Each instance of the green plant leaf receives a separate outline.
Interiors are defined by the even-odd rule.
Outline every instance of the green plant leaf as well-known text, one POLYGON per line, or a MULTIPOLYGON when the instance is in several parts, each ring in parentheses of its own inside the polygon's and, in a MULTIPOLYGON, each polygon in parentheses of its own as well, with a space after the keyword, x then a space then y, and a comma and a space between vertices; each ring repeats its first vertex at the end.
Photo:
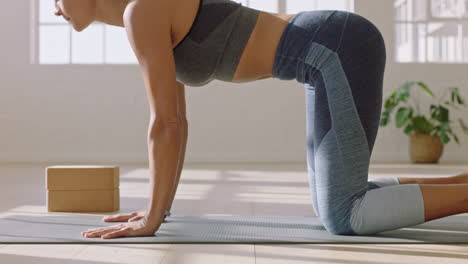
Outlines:
POLYGON ((412 119, 412 122, 416 131, 420 133, 430 133, 433 129, 433 125, 423 116, 417 116, 412 119))
POLYGON ((458 87, 452 87, 451 89, 452 95, 451 93, 452 101, 453 102, 454 102, 456 98, 457 103, 461 105, 465 105, 465 103, 463 99, 460 94, 458 87))
POLYGON ((445 133, 451 129, 449 128, 448 127, 448 123, 446 122, 442 122, 444 121, 440 122, 440 129, 441 133, 445 133))
POLYGON ((393 104, 391 96, 390 98, 386 99, 384 104, 384 108, 386 108, 386 109, 391 107, 393 104))
POLYGON ((443 122, 448 122, 449 116, 449 112, 447 108, 441 105, 436 105, 438 106, 432 105, 430 106, 431 118, 432 118, 438 121, 443 122))
POLYGON ((462 99, 460 95, 457 94, 456 99, 457 97, 457 101, 460 105, 464 105, 465 103, 463 99, 462 99))
POLYGON ((449 110, 447 108, 440 105, 439 107, 440 109, 440 121, 443 122, 448 122, 449 120, 449 110))
POLYGON ((449 101, 446 101, 443 103, 454 108, 458 110, 460 110, 460 108, 454 104, 449 101))
POLYGON ((424 82, 417 82, 417 83, 426 93, 427 94, 432 97, 434 97, 434 94, 433 93, 424 82))
POLYGON ((388 121, 388 116, 386 115, 382 115, 382 116, 379 123, 380 126, 385 126, 387 125, 389 120, 388 121))
POLYGON ((465 133, 468 133, 468 128, 465 124, 463 120, 460 118, 458 119, 460 124, 462 128, 465 133))
POLYGON ((441 111, 440 106, 432 105, 430 106, 431 118, 438 121, 442 120, 441 119, 441 111))
POLYGON ((438 107, 434 105, 431 104, 430 106, 430 110, 431 118, 436 119, 437 119, 438 113, 438 107))
POLYGON ((385 119, 380 123, 383 125, 387 125, 387 124, 390 120, 390 115, 395 107, 397 106, 399 102, 398 101, 396 98, 397 94, 397 91, 394 91, 391 95, 390 97, 385 100, 384 108, 385 108, 383 112, 382 113, 382 119, 385 119))
POLYGON ((443 144, 447 144, 450 140, 450 138, 448 137, 446 133, 441 133, 441 137, 440 137, 443 144))
POLYGON ((448 133, 452 135, 457 144, 461 144, 459 142, 459 140, 456 134, 455 134, 450 130, 448 133))
POLYGON ((407 102, 408 99, 410 95, 410 87, 414 85, 416 83, 412 81, 406 81, 398 90, 397 95, 397 99, 398 101, 407 102))
POLYGON ((385 101, 384 107, 387 108, 393 107, 397 105, 398 104, 397 97, 397 91, 394 91, 385 101))
POLYGON ((405 124, 408 120, 410 115, 411 115, 412 109, 407 107, 400 107, 397 112, 396 115, 396 125, 399 129, 400 128, 405 125, 405 124))
POLYGON ((414 130, 414 126, 411 124, 409 124, 405 127, 404 132, 404 133, 408 135, 414 130))
POLYGON ((382 115, 382 119, 381 121, 383 125, 387 125, 390 121, 391 115, 390 117, 390 112, 387 110, 383 112, 382 115))

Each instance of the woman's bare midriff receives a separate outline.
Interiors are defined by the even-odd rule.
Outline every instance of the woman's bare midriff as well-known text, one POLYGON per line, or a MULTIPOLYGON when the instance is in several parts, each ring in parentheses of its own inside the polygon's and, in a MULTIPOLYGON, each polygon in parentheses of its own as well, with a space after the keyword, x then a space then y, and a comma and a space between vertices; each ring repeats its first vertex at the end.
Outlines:
MULTIPOLYGON (((280 40, 281 36, 289 21, 295 14, 279 14, 260 11, 257 22, 244 49, 232 80, 234 82, 248 82, 271 77, 276 50, 280 40)), ((199 5, 199 0, 184 0, 188 8, 183 9, 175 7, 176 13, 174 17, 173 30, 173 48, 185 37, 191 27, 199 5)))
POLYGON ((233 82, 247 82, 271 77, 276 52, 281 36, 289 21, 295 14, 284 14, 270 13, 261 11, 259 15, 257 23, 241 56, 240 60, 233 78, 233 82))

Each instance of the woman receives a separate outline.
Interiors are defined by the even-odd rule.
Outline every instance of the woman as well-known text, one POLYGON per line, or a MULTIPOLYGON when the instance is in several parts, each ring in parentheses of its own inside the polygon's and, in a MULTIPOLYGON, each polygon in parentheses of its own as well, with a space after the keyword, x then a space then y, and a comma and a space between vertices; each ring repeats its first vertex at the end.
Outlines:
POLYGON ((138 59, 145 83, 151 114, 148 136, 149 161, 151 174, 151 198, 147 210, 104 218, 108 221, 129 221, 122 224, 82 232, 82 236, 108 238, 136 236, 153 236, 170 210, 183 164, 187 132, 184 91, 184 85, 201 86, 215 79, 233 82, 248 82, 270 77, 282 80, 296 80, 305 86, 308 179, 313 209, 329 233, 339 235, 365 235, 420 224, 434 219, 467 211, 468 185, 454 183, 467 183, 466 174, 443 178, 404 178, 388 177, 367 181, 370 158, 377 133, 382 101, 382 90, 386 56, 384 39, 378 29, 368 20, 354 13, 334 10, 307 11, 286 15, 265 12, 246 7, 229 0, 58 0, 56 14, 68 20, 77 31, 82 31, 95 20, 125 28, 131 45, 138 59))

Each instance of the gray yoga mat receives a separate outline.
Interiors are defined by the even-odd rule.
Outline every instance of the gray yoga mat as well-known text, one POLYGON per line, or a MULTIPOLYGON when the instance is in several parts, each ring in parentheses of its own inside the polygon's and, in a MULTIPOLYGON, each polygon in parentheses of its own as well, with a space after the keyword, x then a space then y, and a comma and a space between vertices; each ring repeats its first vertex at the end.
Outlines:
POLYGON ((379 233, 375 235, 365 236, 330 235, 323 227, 318 217, 302 216, 179 216, 173 215, 169 216, 156 232, 156 236, 140 237, 126 237, 107 239, 82 237, 81 232, 93 228, 115 225, 121 222, 102 222, 103 215, 81 214, 56 215, 52 214, 11 214, 0 217, 0 244, 56 244, 135 243, 139 244, 176 243, 277 243, 281 244, 296 243, 344 244, 349 243, 375 243, 396 244, 400 243, 431 244, 439 244, 468 243, 468 218, 465 214, 451 216, 435 220, 418 225, 379 233))

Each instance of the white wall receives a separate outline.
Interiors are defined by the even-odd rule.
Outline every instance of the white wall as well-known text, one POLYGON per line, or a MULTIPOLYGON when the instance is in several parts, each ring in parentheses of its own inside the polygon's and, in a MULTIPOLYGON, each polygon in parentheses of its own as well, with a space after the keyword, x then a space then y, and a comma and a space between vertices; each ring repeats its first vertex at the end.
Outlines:
MULTIPOLYGON (((60 66, 30 65, 31 36, 30 3, 25 1, 8 1, 6 8, 0 9, 0 34, 1 38, 0 59, 0 162, 89 163, 104 163, 147 162, 146 135, 149 115, 146 96, 138 66, 134 65, 100 66, 82 66, 78 65, 60 66)), ((250 83, 234 84, 216 80, 204 87, 186 87, 186 95, 189 129, 186 162, 211 161, 227 162, 232 161, 292 161, 305 162, 305 111, 303 86, 295 81, 266 79, 250 83)), ((468 100, 468 93, 463 86, 467 83, 467 66, 403 65, 394 63, 388 59, 384 96, 406 79, 421 79, 428 82, 432 89, 454 85, 464 88, 463 94, 468 100)), ((372 158, 373 162, 409 161, 408 148, 408 139, 399 128, 380 128, 372 158)), ((390 13, 392 0, 356 0, 356 11, 374 21, 385 35, 390 58, 393 36, 390 13)), ((468 138, 460 133, 462 144, 461 148, 453 142, 446 146, 441 162, 468 161, 468 138)))
MULTIPOLYGON (((394 89, 398 87, 406 80, 420 80, 426 82, 435 93, 438 99, 447 87, 459 87, 463 97, 468 100, 468 65, 464 64, 454 65, 444 64, 403 64, 394 62, 394 52, 393 45, 394 41, 393 26, 392 22, 393 18, 393 0, 355 0, 355 12, 373 21, 383 34, 386 42, 387 52, 387 61, 384 84, 384 97, 387 97, 394 89)), ((380 129, 377 138, 375 145, 375 152, 372 159, 385 162, 396 161, 409 161, 409 138, 402 131, 404 130, 395 128, 395 124, 393 120, 391 125, 380 129)), ((440 161, 445 163, 452 162, 468 162, 468 136, 461 131, 461 129, 454 130, 460 139, 460 145, 456 144, 453 139, 448 145, 444 145, 444 151, 440 161)), ((422 93, 418 99, 420 102, 420 108, 428 117, 430 103, 435 103, 435 101, 422 93)), ((462 118, 468 122, 468 107, 463 111, 465 112, 450 110, 450 119, 462 118)))

